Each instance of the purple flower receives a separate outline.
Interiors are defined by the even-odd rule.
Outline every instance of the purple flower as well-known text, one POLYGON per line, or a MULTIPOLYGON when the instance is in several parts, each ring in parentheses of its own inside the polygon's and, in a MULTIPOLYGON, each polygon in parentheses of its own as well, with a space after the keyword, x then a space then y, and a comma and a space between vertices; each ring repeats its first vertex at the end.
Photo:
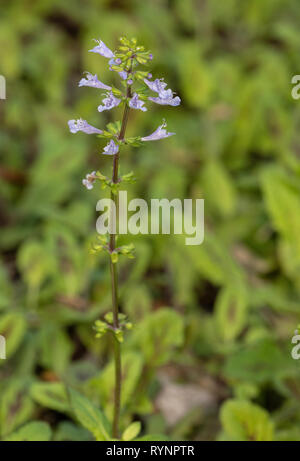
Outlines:
POLYGON ((123 80, 126 80, 127 76, 127 72, 125 71, 121 71, 120 70, 119 75, 123 80))
POLYGON ((102 101, 104 105, 99 105, 98 107, 98 111, 101 112, 105 110, 109 110, 119 105, 121 101, 121 100, 115 97, 111 91, 107 93, 105 98, 102 101))
POLYGON ((96 74, 94 75, 90 74, 92 73, 87 72, 86 74, 86 78, 82 78, 79 83, 78 85, 79 87, 84 86, 94 87, 97 88, 101 89, 110 90, 111 88, 110 86, 106 85, 100 81, 98 79, 96 74))
POLYGON ((149 55, 149 59, 152 60, 153 58, 153 54, 151 52, 149 55))
MULTIPOLYGON (((109 70, 113 71, 115 69, 112 69, 111 65, 119 65, 121 63, 121 59, 119 58, 115 59, 114 57, 110 59, 109 64, 109 70)), ((127 73, 128 72, 124 71, 117 72, 124 81, 127 77, 127 73)))
POLYGON ((176 106, 180 105, 181 101, 180 97, 176 96, 177 97, 173 98, 173 93, 171 90, 167 90, 162 93, 157 97, 149 97, 148 99, 158 104, 163 105, 167 105, 176 106))
POLYGON ((89 174, 86 175, 86 179, 84 179, 82 180, 82 184, 89 190, 93 189, 93 184, 97 177, 95 171, 94 171, 89 174))
POLYGON ((114 54, 113 56, 109 61, 109 70, 113 70, 111 66, 114 65, 119 65, 119 63, 118 59, 115 59, 114 54))
POLYGON ((165 89, 167 85, 163 80, 164 79, 157 79, 153 81, 147 80, 149 79, 144 79, 144 81, 149 88, 153 91, 159 94, 158 95, 157 97, 149 97, 148 99, 158 104, 162 105, 166 105, 177 106, 180 104, 181 100, 177 95, 174 99, 173 96, 174 94, 171 89, 165 89))
POLYGON ((104 152, 102 152, 103 154, 108 155, 115 155, 119 150, 119 146, 113 141, 115 140, 111 140, 104 148, 104 152))
POLYGON ((112 70, 111 67, 112 65, 119 66, 121 64, 122 60, 119 58, 115 58, 114 54, 113 56, 109 61, 110 70, 112 70))
POLYGON ((98 53, 103 56, 107 58, 112 58, 114 57, 114 53, 100 40, 93 39, 99 44, 92 49, 88 51, 98 53))
POLYGON ((132 85, 133 84, 133 80, 132 79, 128 79, 127 83, 128 85, 132 85))
POLYGON ((142 107, 144 106, 144 102, 143 101, 139 99, 139 97, 137 93, 134 93, 133 97, 130 99, 129 103, 129 107, 133 109, 139 109, 143 111, 147 111, 147 109, 146 107, 142 107))
POLYGON ((168 85, 162 80, 164 79, 156 79, 153 81, 151 81, 145 78, 144 81, 149 88, 153 91, 159 93, 159 94, 165 90, 165 87, 168 85))
POLYGON ((167 132, 165 128, 166 128, 167 125, 165 121, 164 120, 163 124, 158 127, 151 135, 144 137, 141 138, 142 141, 151 141, 158 140, 169 137, 170 136, 175 135, 175 133, 167 132))
POLYGON ((75 120, 69 120, 68 122, 69 128, 71 133, 76 133, 79 131, 81 131, 87 134, 101 134, 102 130, 96 128, 88 124, 87 121, 80 118, 81 119, 75 120))

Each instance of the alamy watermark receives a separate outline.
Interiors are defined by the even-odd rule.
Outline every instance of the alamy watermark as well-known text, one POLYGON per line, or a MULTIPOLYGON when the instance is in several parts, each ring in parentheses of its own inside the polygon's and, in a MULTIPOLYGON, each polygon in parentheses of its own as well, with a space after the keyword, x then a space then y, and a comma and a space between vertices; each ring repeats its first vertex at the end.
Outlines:
POLYGON ((200 245, 204 239, 204 199, 185 199, 183 200, 176 198, 169 200, 165 198, 159 199, 151 199, 150 210, 148 204, 145 199, 137 198, 127 201, 127 191, 120 191, 118 194, 118 210, 114 201, 108 198, 100 199, 97 203, 96 210, 102 212, 97 220, 96 225, 97 232, 102 235, 107 234, 131 234, 135 235, 140 234, 184 234, 190 236, 185 238, 185 245, 200 245), (128 212, 134 213, 128 219, 128 212))
POLYGON ((0 99, 4 100, 5 98, 6 100, 6 80, 4 76, 2 75, 0 75, 0 99))
POLYGON ((4 336, 0 335, 0 359, 6 359, 6 341, 4 336))
POLYGON ((297 100, 300 99, 300 75, 294 75, 291 80, 291 83, 296 86, 294 86, 291 91, 291 95, 293 99, 297 100))
POLYGON ((300 337, 298 329, 296 329, 294 333, 294 335, 291 340, 292 344, 294 344, 296 345, 292 348, 291 355, 294 360, 296 360, 300 359, 300 337))

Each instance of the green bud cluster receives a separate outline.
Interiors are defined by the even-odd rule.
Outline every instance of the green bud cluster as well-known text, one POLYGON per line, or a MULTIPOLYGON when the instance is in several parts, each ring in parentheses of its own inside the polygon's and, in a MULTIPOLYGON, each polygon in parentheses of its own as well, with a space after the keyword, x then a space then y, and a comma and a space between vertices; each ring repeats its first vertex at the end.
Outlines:
POLYGON ((119 255, 123 255, 128 257, 129 259, 133 259, 135 256, 135 248, 133 244, 124 245, 116 248, 112 251, 109 246, 108 236, 104 235, 98 235, 97 240, 89 250, 90 254, 94 255, 104 251, 110 255, 111 260, 114 264, 118 262, 119 255))
POLYGON ((136 68, 140 65, 148 65, 152 58, 151 51, 146 51, 144 47, 137 44, 136 38, 133 38, 130 40, 124 37, 120 37, 120 45, 114 54, 116 59, 120 60, 120 63, 117 65, 114 64, 111 66, 113 70, 120 72, 125 71, 128 73, 127 80, 142 80, 147 77, 148 73, 147 71, 137 71, 136 68))
POLYGON ((119 254, 126 256, 130 259, 134 259, 135 256, 134 251, 135 253, 135 248, 133 244, 131 243, 132 244, 125 245, 117 248, 112 252, 110 252, 111 260, 113 264, 117 263, 119 254))
POLYGON ((99 171, 97 171, 96 174, 97 179, 99 179, 101 183, 101 188, 104 189, 107 187, 109 187, 114 195, 116 195, 122 183, 133 183, 137 180, 134 178, 134 174, 135 173, 131 172, 120 177, 117 183, 113 182, 111 179, 104 175, 99 171))
POLYGON ((131 322, 129 322, 127 316, 121 313, 118 314, 118 328, 115 328, 113 324, 114 324, 113 313, 109 312, 104 316, 104 320, 96 320, 94 325, 94 329, 96 332, 96 338, 100 338, 104 336, 108 332, 112 333, 119 342, 122 343, 124 339, 124 330, 131 330, 133 326, 131 322))

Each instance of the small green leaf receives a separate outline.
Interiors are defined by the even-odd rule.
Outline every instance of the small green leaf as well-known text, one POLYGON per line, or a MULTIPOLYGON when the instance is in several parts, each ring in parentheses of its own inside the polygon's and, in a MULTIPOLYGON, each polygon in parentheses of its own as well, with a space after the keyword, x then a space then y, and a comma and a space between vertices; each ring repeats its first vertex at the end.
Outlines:
MULTIPOLYGON (((141 355, 136 352, 125 352, 122 357, 122 372, 123 376, 122 389, 121 404, 122 408, 129 404, 129 402, 134 402, 136 397, 136 389, 143 370, 143 361, 141 355)), ((112 407, 114 387, 112 384, 114 380, 115 365, 112 359, 107 366, 98 375, 91 378, 88 385, 90 390, 101 402, 105 402, 106 407, 105 408, 107 414, 112 418, 113 410, 113 405, 112 407)))
POLYGON ((121 122, 119 121, 115 121, 117 122, 112 122, 107 125, 107 128, 110 133, 114 134, 118 134, 121 128, 121 122))
POLYGON ((255 342, 253 345, 241 346, 229 356, 224 367, 224 373, 226 378, 235 382, 237 381, 263 385, 269 382, 273 379, 280 379, 285 372, 286 358, 284 354, 274 340, 265 338, 255 342))
POLYGON ((157 366, 166 363, 170 358, 174 349, 182 344, 184 336, 184 327, 182 317, 176 312, 169 308, 162 308, 157 311, 152 313, 144 318, 132 339, 134 345, 136 345, 144 356, 147 363, 150 363, 157 366))
POLYGON ((51 271, 54 266, 55 262, 53 257, 41 243, 37 241, 32 240, 24 243, 21 247, 19 251, 17 260, 18 262, 18 266, 21 272, 26 283, 32 288, 38 288, 43 282, 51 271))
MULTIPOLYGON (((144 143, 142 142, 140 137, 132 137, 130 138, 126 138, 125 142, 130 145, 134 147, 138 147, 142 145, 144 143)), ((143 99, 141 95, 140 99, 143 99)))
POLYGON ((88 430, 69 421, 63 421, 59 423, 54 436, 54 441, 89 441, 93 440, 93 436, 88 430))
POLYGON ((282 235, 292 246, 293 250, 299 261, 300 255, 300 215, 294 211, 300 208, 300 202, 299 191, 293 187, 292 182, 289 181, 289 176, 278 168, 275 167, 265 170, 262 176, 262 186, 266 207, 272 221, 274 229, 282 235))
POLYGON ((119 343, 123 343, 124 339, 124 335, 122 330, 121 329, 117 329, 116 331, 115 329, 115 336, 117 340, 119 343))
MULTIPOLYGON (((19 347, 24 337, 26 330, 26 322, 25 317, 21 314, 17 312, 9 312, 0 316, 0 335, 3 335, 6 341, 6 357, 9 358, 14 354, 19 347)), ((5 363, 3 362, 0 361, 0 363, 5 363)))
POLYGON ((74 347, 67 334, 62 328, 60 328, 55 324, 49 322, 40 329, 41 354, 41 358, 40 360, 41 364, 44 368, 52 370, 59 375, 64 372, 69 364, 74 347))
POLYGON ((211 160, 204 166, 201 177, 207 203, 211 206, 221 215, 225 217, 231 216, 234 212, 236 207, 236 195, 233 181, 222 163, 214 160, 211 160), (215 187, 216 183, 218 184, 218 188, 215 187))
POLYGON ((141 423, 137 421, 132 423, 126 428, 122 435, 122 440, 125 441, 129 441, 134 439, 137 437, 141 430, 141 423))
POLYGON ((238 441, 273 441, 273 424, 267 412, 257 405, 245 400, 236 400, 232 399, 225 402, 222 407, 220 416, 223 428, 227 437, 231 440, 238 441))
POLYGON ((45 407, 62 412, 69 412, 69 405, 66 390, 64 384, 59 382, 48 383, 46 382, 38 382, 33 384, 30 390, 30 395, 36 402, 45 407))
POLYGON ((115 96, 118 97, 122 96, 123 94, 120 90, 114 87, 113 86, 111 90, 115 96))
POLYGON ((32 418, 34 410, 34 403, 30 397, 28 390, 28 385, 26 381, 19 378, 16 378, 9 381, 9 383, 5 388, 1 388, 0 407, 0 436, 8 436, 8 435, 32 418))
POLYGON ((220 335, 224 341, 233 341, 241 331, 244 328, 247 316, 247 303, 245 289, 237 284, 236 285, 223 288, 218 295, 215 306, 215 317, 220 335))
POLYGON ((100 338, 108 331, 108 327, 107 323, 104 322, 100 320, 96 320, 95 323, 94 328, 96 331, 96 338, 100 338))
POLYGON ((73 389, 69 388, 70 403, 73 410, 74 414, 79 422, 83 427, 87 429, 93 434, 97 441, 104 441, 110 440, 110 434, 111 430, 110 425, 108 421, 102 411, 98 408, 86 397, 73 389))
POLYGON ((118 253, 116 252, 112 252, 111 255, 111 260, 113 264, 117 263, 118 259, 118 253))
POLYGON ((130 245, 125 245, 118 248, 118 253, 119 253, 126 256, 130 259, 133 259, 135 257, 134 252, 135 252, 135 248, 133 244, 128 244, 130 245))
POLYGON ((109 179, 99 171, 97 171, 96 174, 97 178, 101 180, 104 180, 109 179))
POLYGON ((44 422, 30 422, 25 425, 5 438, 4 437, 4 441, 49 441, 51 438, 51 429, 48 423, 44 422))

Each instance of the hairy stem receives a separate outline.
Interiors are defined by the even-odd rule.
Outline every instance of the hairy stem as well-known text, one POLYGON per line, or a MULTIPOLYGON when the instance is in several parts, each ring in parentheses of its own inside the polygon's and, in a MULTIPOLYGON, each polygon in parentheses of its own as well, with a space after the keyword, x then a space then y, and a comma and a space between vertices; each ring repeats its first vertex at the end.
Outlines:
MULTIPOLYGON (((121 383, 122 379, 121 356, 121 349, 120 344, 116 337, 114 337, 114 350, 115 372, 114 404, 113 429, 113 438, 119 438, 119 425, 121 402, 121 383)), ((112 296, 113 318, 113 322, 114 328, 119 328, 119 322, 118 315, 119 311, 118 302, 118 282, 117 265, 111 261, 110 262, 112 296)), ((124 110, 121 128, 118 139, 124 140, 129 113, 129 107, 126 101, 124 110)), ((113 183, 117 183, 118 181, 119 153, 114 155, 113 162, 113 168, 112 179, 113 183)), ((110 251, 114 251, 116 247, 116 234, 110 233, 110 251)), ((111 200, 113 200, 115 204, 116 214, 116 219, 118 215, 118 196, 111 193, 111 200)), ((129 85, 127 88, 127 97, 131 97, 131 89, 129 85)), ((116 232, 117 230, 117 221, 116 223, 116 232)))

